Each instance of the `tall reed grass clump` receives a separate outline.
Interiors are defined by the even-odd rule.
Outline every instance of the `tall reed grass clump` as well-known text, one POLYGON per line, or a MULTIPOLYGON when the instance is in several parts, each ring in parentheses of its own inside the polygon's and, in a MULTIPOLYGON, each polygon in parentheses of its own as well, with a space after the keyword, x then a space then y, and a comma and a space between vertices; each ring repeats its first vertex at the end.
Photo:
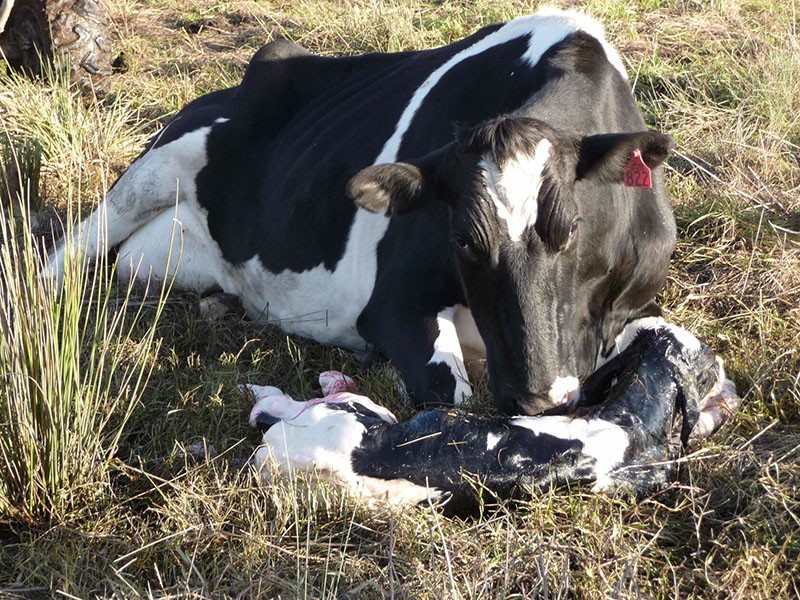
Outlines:
MULTIPOLYGON (((11 520, 59 520, 76 515, 107 491, 118 445, 126 423, 138 404, 152 368, 159 343, 154 335, 157 318, 141 324, 143 302, 133 300, 130 287, 121 290, 111 282, 108 266, 101 261, 96 269, 87 269, 84 261, 69 257, 62 289, 40 276, 46 255, 41 244, 30 231, 27 199, 14 205, 22 214, 4 208, 0 210, 0 515, 11 520)), ((163 301, 163 293, 155 313, 158 318, 163 301)))
POLYGON ((5 206, 12 206, 17 204, 23 197, 27 199, 30 206, 37 210, 39 206, 39 185, 42 157, 42 150, 41 145, 36 139, 14 137, 4 131, 0 133, 0 203, 5 206), (19 189, 24 184, 26 189, 19 189))

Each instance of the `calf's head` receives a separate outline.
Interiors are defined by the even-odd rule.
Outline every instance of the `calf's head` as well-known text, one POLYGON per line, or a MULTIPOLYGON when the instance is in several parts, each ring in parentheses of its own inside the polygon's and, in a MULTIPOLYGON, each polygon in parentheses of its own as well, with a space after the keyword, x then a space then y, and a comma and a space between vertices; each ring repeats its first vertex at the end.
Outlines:
POLYGON ((664 281, 675 238, 674 223, 659 177, 653 190, 626 189, 622 183, 626 167, 636 150, 651 169, 666 160, 672 143, 668 136, 650 131, 582 137, 560 131, 534 119, 505 116, 459 132, 453 142, 421 158, 404 163, 374 165, 359 172, 349 183, 349 193, 361 207, 397 216, 443 201, 450 207, 450 240, 466 298, 486 347, 491 391, 499 408, 513 414, 533 414, 567 404, 577 392, 578 381, 593 371, 598 353, 607 350, 628 320, 657 313, 653 298, 664 281))

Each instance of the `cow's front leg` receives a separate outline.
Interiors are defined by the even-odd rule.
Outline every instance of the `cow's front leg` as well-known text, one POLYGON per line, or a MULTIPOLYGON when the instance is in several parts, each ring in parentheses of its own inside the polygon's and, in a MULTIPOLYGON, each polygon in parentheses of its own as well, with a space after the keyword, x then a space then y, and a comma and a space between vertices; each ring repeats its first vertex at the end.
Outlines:
POLYGON ((455 382, 455 386, 452 397, 455 404, 459 405, 472 396, 472 388, 469 381, 462 349, 455 322, 457 307, 448 307, 439 312, 435 320, 436 326, 435 330, 436 334, 433 344, 433 352, 425 368, 430 372, 437 369, 450 373, 455 382))
POLYGON ((457 310, 453 307, 445 308, 434 317, 425 317, 407 312, 400 313, 389 310, 384 306, 379 315, 370 315, 366 310, 359 320, 359 332, 368 341, 376 345, 391 361, 400 372, 407 387, 418 406, 427 406, 460 404, 473 395, 465 367, 461 348, 453 319, 457 310))

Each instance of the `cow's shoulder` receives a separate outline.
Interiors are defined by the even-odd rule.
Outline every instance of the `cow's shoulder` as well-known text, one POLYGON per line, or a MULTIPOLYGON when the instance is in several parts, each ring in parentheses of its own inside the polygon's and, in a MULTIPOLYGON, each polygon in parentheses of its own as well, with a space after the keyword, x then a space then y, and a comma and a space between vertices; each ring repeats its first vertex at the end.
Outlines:
POLYGON ((334 90, 350 78, 359 79, 402 61, 411 53, 374 53, 356 56, 329 57, 317 55, 290 41, 279 39, 264 45, 251 59, 244 77, 236 92, 235 102, 237 110, 244 115, 259 115, 274 122, 277 117, 294 115, 316 98, 334 90))

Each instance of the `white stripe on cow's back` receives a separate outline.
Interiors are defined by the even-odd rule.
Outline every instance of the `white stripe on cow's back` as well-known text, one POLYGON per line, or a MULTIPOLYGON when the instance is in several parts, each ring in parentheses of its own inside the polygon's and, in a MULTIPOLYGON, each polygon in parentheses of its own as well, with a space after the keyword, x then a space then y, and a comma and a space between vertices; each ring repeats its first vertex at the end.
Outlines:
POLYGON ((529 17, 521 17, 513 22, 524 19, 534 18, 540 21, 524 58, 532 66, 537 63, 546 50, 572 33, 582 31, 592 36, 600 42, 610 64, 627 80, 627 73, 622 60, 616 49, 607 42, 603 25, 598 21, 590 16, 575 10, 563 10, 553 7, 545 7, 529 17))
POLYGON ((526 35, 530 36, 529 46, 522 58, 532 67, 539 61, 546 50, 576 31, 584 31, 600 41, 610 63, 627 79, 622 61, 617 51, 606 42, 602 25, 594 19, 577 11, 564 11, 553 8, 545 8, 534 14, 514 19, 455 55, 430 74, 414 93, 402 114, 391 137, 387 141, 374 164, 395 162, 403 138, 415 116, 428 94, 447 72, 461 62, 496 46, 526 35))

